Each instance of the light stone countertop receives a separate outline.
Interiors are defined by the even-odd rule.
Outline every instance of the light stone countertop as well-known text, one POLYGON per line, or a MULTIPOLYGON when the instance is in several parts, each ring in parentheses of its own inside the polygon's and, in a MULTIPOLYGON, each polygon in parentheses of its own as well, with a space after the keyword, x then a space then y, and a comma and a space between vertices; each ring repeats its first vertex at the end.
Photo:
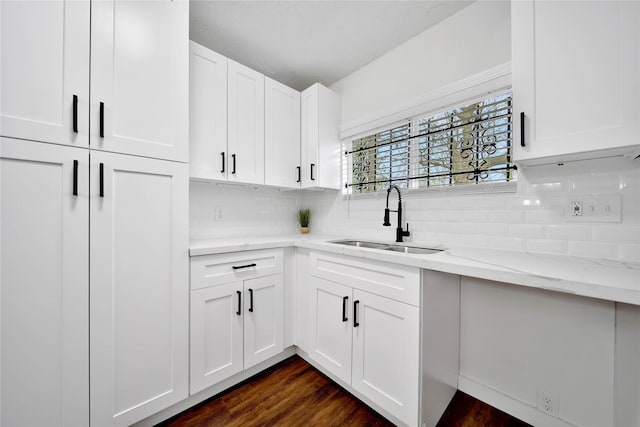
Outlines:
MULTIPOLYGON (((600 299, 640 305, 640 263, 633 263, 556 255, 474 248, 450 248, 438 253, 425 255, 400 253, 382 250, 334 244, 327 241, 345 239, 338 237, 310 235, 306 236, 290 235, 252 238, 197 240, 191 240, 190 256, 282 247, 299 247, 411 266, 460 275, 600 299)), ((410 246, 430 246, 419 242, 406 242, 410 246)))

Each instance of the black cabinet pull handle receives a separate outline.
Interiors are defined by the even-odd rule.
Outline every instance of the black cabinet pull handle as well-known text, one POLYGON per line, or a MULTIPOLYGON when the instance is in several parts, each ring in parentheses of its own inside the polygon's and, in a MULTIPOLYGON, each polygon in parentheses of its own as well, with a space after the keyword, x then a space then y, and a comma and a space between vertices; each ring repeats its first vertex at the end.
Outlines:
POLYGON ((233 266, 231 267, 235 270, 247 268, 254 267, 258 264, 255 263, 252 263, 250 264, 238 266, 233 266))
POLYGON ((520 143, 522 147, 525 147, 525 113, 521 111, 520 116, 521 125, 520 130, 520 143))
POLYGON ((357 320, 357 307, 360 301, 359 300, 355 300, 353 304, 353 318, 354 322, 353 324, 354 328, 359 326, 359 324, 357 320))
POLYGON ((297 183, 301 182, 301 166, 297 166, 297 181, 296 181, 297 183))
POLYGON ((249 289, 250 303, 249 309, 248 310, 249 312, 253 312, 253 289, 249 289))
POLYGON ((344 296, 343 298, 342 313, 342 321, 344 322, 348 321, 348 319, 346 315, 346 310, 348 298, 348 296, 344 296))
POLYGON ((100 102, 100 115, 99 132, 99 136, 102 138, 104 138, 104 102, 100 102))
POLYGON ((74 133, 78 133, 78 97, 77 95, 73 95, 73 131, 74 133))
POLYGON ((225 152, 221 152, 222 162, 222 168, 220 172, 223 173, 225 173, 225 152))
POLYGON ((236 314, 239 316, 241 315, 241 295, 242 295, 241 291, 236 291, 237 293, 238 301, 238 305, 236 314))
POLYGON ((100 197, 104 197, 104 164, 100 162, 99 167, 99 195, 100 197))
POLYGON ((315 182, 314 171, 315 164, 311 163, 310 166, 310 179, 315 182))
POLYGON ((236 154, 232 154, 232 172, 230 173, 235 174, 236 172, 236 154))
POLYGON ((78 160, 74 160, 73 163, 73 196, 78 196, 78 164, 79 164, 78 160))

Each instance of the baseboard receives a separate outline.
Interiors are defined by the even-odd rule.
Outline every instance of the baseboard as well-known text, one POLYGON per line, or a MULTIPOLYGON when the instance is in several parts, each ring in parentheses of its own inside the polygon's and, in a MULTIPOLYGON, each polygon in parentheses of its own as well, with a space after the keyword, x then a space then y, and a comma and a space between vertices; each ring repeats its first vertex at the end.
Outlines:
POLYGON ((292 346, 287 348, 281 353, 271 358, 218 383, 187 398, 161 411, 132 425, 132 427, 151 427, 176 415, 238 384, 284 360, 296 354, 296 347, 292 346))
POLYGON ((475 380, 459 374, 458 385, 459 390, 498 409, 531 425, 543 427, 576 427, 564 420, 550 416, 540 411, 536 407, 507 395, 475 380))

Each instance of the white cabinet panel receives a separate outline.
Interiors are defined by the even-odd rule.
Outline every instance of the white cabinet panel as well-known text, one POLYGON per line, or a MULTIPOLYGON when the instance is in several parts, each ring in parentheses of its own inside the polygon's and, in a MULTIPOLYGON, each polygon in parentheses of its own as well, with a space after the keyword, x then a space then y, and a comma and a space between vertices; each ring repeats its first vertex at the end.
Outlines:
POLYGON ((91 251, 90 266, 91 349, 91 418, 98 425, 121 425, 133 423, 186 397, 188 374, 188 274, 187 197, 188 173, 186 164, 99 152, 91 152, 91 251), (100 164, 104 171, 103 197, 100 196, 100 164))
POLYGON ((351 383, 352 335, 351 311, 352 293, 352 288, 316 277, 311 277, 311 295, 310 299, 311 305, 310 357, 334 374, 347 383, 351 383))
POLYGON ((512 8, 513 101, 515 114, 525 113, 525 147, 521 146, 521 120, 514 120, 517 140, 514 157, 516 161, 533 164, 602 156, 640 150, 640 107, 636 101, 640 92, 640 4, 636 2, 614 1, 575 2, 565 1, 531 1, 513 2, 512 8))
POLYGON ((283 351, 284 326, 283 321, 284 314, 283 307, 283 274, 268 276, 244 281, 245 310, 244 315, 244 368, 246 369, 283 351))
POLYGON ((341 99, 339 95, 318 83, 301 92, 301 146, 302 188, 319 188, 340 189, 341 181, 341 147, 339 133, 339 129, 341 114, 341 99))
POLYGON ((88 147, 89 65, 89 0, 70 1, 57 0, 53 1, 0 1, 1 36, 0 61, 1 90, 0 99, 0 135, 84 147, 88 147), (77 96, 77 132, 74 132, 74 95, 77 96))
POLYGON ((300 93, 272 79, 265 77, 265 184, 270 185, 291 188, 299 188, 301 179, 300 152, 300 93))
POLYGON ((188 0, 118 1, 93 1, 91 11, 91 107, 90 116, 92 148, 101 150, 188 162, 189 51, 188 38, 188 0), (101 116, 103 120, 103 131, 101 134, 101 116))
POLYGON ((242 331, 243 327, 242 304, 242 280, 228 284, 200 289, 191 293, 191 353, 191 378, 190 393, 193 394, 210 386, 243 370, 243 344, 242 331))
POLYGON ((227 158, 227 58, 196 43, 190 42, 190 142, 190 177, 198 179, 213 179, 226 180, 228 169, 226 162, 227 158))
POLYGON ((264 75, 229 59, 228 64, 228 148, 229 158, 227 162, 229 170, 227 176, 229 181, 260 184, 264 184, 264 75))
POLYGON ((353 315, 359 325, 353 329, 353 346, 352 387, 409 425, 418 425, 419 367, 419 308, 358 290, 354 290, 354 303, 355 311, 353 315))
POLYGON ((79 149, 2 138, 0 143, 1 231, 2 236, 0 289, 1 361, 0 380, 2 392, 0 403, 0 424, 8 426, 66 425, 89 425, 88 234, 88 151, 79 149), (73 195, 74 160, 78 162, 77 196, 73 195))

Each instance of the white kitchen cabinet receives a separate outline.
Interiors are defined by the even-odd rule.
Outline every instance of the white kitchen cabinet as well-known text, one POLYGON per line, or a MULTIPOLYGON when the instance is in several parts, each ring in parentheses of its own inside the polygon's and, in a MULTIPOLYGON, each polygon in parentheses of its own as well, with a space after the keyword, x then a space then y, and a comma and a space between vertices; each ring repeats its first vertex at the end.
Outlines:
POLYGON ((190 177, 194 179, 226 180, 228 170, 226 162, 227 150, 227 58, 200 45, 190 41, 190 118, 190 163, 190 177))
POLYGON ((419 341, 420 319, 418 307, 396 301, 356 289, 353 294, 354 303, 353 354, 351 383, 352 387, 409 425, 417 423, 419 402, 418 395, 420 365, 419 360, 419 341))
POLYGON ((310 356, 315 360, 346 383, 351 383, 352 340, 353 326, 350 320, 352 316, 351 304, 353 300, 352 289, 348 286, 332 282, 328 280, 312 276, 310 281, 311 293, 311 317, 310 356))
POLYGON ((195 257, 191 261, 191 323, 190 354, 191 359, 190 376, 191 380, 190 393, 194 394, 282 352, 284 347, 284 317, 283 251, 277 250, 260 250, 195 257))
POLYGON ((0 296, 1 354, 0 385, 2 392, 0 403, 0 425, 7 426, 89 425, 89 380, 88 279, 89 203, 88 174, 89 156, 87 150, 4 138, 0 138, 0 223, 2 240, 0 255, 0 296))
POLYGON ((300 153, 300 92, 299 92, 265 76, 265 184, 287 188, 300 188, 301 176, 300 153))
POLYGON ((341 99, 339 95, 320 84, 316 83, 301 93, 301 188, 318 188, 339 189, 341 184, 341 147, 339 135, 339 128, 341 116, 341 99))
POLYGON ((613 1, 575 2, 567 1, 557 2, 528 0, 513 2, 511 6, 514 121, 515 146, 514 161, 526 164, 540 164, 624 154, 640 155, 640 105, 637 101, 640 90, 640 6, 639 2, 613 1), (522 132, 520 112, 524 113, 524 132, 522 132))
POLYGON ((188 21, 189 9, 187 0, 125 1, 92 1, 91 10, 91 103, 90 114, 91 148, 114 152, 188 162, 189 93, 189 48, 188 21))
POLYGON ((420 330, 420 269, 320 253, 311 252, 311 282, 310 357, 319 364, 362 395, 407 425, 415 426, 419 424, 420 330))
POLYGON ((228 138, 227 179, 232 182, 259 184, 264 184, 264 75, 232 60, 228 60, 228 138))
POLYGON ((243 314, 242 307, 243 281, 237 281, 226 284, 191 291, 191 303, 190 361, 191 380, 190 389, 191 395, 221 381, 243 370, 243 314))
POLYGON ((89 82, 89 52, 90 4, 88 0, 54 1, 0 1, 0 74, 1 78, 0 111, 0 135, 30 140, 50 142, 87 148, 89 141, 88 134, 89 82))
POLYGON ((90 305, 91 419, 94 426, 129 425, 188 397, 188 305, 188 165, 180 163, 93 151, 91 155, 90 200, 90 305))

